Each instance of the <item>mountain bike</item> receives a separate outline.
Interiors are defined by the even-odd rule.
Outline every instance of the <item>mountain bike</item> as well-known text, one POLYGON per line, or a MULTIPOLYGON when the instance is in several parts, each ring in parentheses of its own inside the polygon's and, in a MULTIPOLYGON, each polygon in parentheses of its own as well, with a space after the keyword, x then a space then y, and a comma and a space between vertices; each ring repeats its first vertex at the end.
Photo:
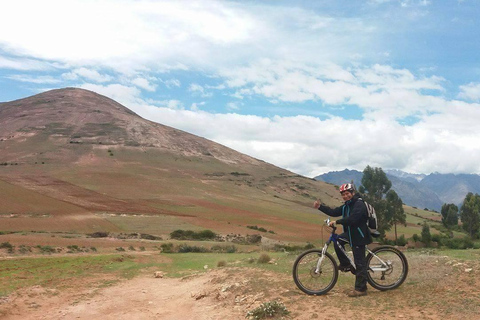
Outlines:
MULTIPOLYGON (((298 288, 307 294, 312 295, 323 295, 330 291, 335 285, 338 279, 339 269, 336 261, 332 255, 327 251, 329 246, 333 241, 343 245, 338 246, 348 258, 353 268, 350 272, 354 273, 355 266, 353 260, 347 252, 342 248, 344 244, 348 242, 340 237, 336 232, 336 228, 334 225, 329 238, 322 249, 311 249, 300 254, 295 261, 293 267, 293 279, 298 288)), ((367 246, 366 250, 367 254, 366 260, 367 268, 367 280, 370 285, 375 288, 382 291, 394 289, 400 286, 406 279, 408 272, 408 263, 404 254, 394 246, 382 245, 370 250, 367 246)), ((329 224, 330 219, 326 219, 324 223, 329 224)))

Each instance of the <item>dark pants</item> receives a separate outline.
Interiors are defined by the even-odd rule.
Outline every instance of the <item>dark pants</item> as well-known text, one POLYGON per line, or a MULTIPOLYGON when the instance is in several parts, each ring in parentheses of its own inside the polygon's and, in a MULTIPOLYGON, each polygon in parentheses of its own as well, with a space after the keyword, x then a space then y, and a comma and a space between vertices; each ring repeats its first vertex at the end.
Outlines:
MULTIPOLYGON (((355 282, 355 290, 363 292, 367 290, 367 270, 365 252, 366 252, 365 245, 360 245, 358 246, 353 246, 352 248, 354 260, 356 281, 355 282)), ((334 247, 341 266, 350 266, 350 261, 341 250, 338 246, 336 242, 334 242, 334 247)), ((347 241, 345 242, 348 243, 345 232, 339 236, 347 241)), ((343 240, 339 240, 341 244, 343 240)))

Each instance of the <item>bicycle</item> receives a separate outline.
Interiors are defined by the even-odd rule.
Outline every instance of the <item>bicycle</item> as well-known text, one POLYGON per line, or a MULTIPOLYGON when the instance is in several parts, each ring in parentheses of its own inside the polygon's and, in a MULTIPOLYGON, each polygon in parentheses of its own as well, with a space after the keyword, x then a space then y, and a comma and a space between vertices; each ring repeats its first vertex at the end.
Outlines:
MULTIPOLYGON (((327 250, 330 244, 335 241, 340 244, 340 240, 349 243, 336 234, 336 228, 334 225, 329 238, 322 249, 311 249, 300 254, 295 261, 293 267, 293 279, 298 288, 305 293, 311 295, 323 295, 330 291, 335 285, 338 279, 339 268, 333 256, 327 250)), ((367 282, 373 287, 382 291, 391 290, 399 287, 405 280, 408 274, 408 263, 404 254, 394 246, 382 245, 371 250, 367 247, 366 249, 367 253, 366 261, 367 267, 367 282)), ((351 265, 355 268, 353 260, 340 245, 340 247, 350 261, 351 265)), ((324 220, 328 226, 330 219, 324 220)), ((354 274, 354 269, 350 271, 354 274)))

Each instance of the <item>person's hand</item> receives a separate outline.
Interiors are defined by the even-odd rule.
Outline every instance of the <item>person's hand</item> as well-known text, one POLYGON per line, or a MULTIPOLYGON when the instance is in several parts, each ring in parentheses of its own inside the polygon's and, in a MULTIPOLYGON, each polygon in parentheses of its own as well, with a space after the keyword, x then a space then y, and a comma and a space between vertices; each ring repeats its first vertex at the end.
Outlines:
POLYGON ((313 205, 314 208, 317 209, 320 207, 321 203, 319 200, 316 200, 313 205))
POLYGON ((334 227, 336 223, 335 221, 330 221, 328 225, 330 227, 334 227))

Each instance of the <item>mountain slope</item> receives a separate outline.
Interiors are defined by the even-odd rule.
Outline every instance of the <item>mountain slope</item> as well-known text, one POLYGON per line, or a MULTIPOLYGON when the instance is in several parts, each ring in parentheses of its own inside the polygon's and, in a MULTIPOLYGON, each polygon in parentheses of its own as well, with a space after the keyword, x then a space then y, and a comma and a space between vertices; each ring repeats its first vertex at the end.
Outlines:
MULTIPOLYGON (((405 178, 399 178, 398 175, 394 175, 386 173, 388 178, 392 183, 392 189, 395 190, 404 203, 410 206, 421 208, 428 208, 434 210, 440 210, 443 203, 434 191, 424 186, 409 176, 405 178)), ((344 169, 346 170, 335 172, 331 172, 315 177, 315 179, 339 185, 353 180, 356 186, 360 186, 363 173, 359 171, 344 169)))
POLYGON ((59 230, 79 232, 105 231, 142 232, 164 235, 180 228, 196 230, 208 228, 220 233, 259 233, 246 227, 256 225, 272 231, 268 237, 301 241, 314 241, 319 239, 318 231, 321 220, 310 205, 317 196, 329 205, 339 203, 339 197, 333 186, 306 178, 243 154, 203 138, 144 119, 112 100, 87 90, 68 88, 42 93, 28 98, 0 104, 0 181, 4 194, 11 195, 0 203, 0 217, 12 217, 1 224, 4 231, 37 230, 59 230), (32 199, 38 199, 40 206, 31 205, 32 199))

